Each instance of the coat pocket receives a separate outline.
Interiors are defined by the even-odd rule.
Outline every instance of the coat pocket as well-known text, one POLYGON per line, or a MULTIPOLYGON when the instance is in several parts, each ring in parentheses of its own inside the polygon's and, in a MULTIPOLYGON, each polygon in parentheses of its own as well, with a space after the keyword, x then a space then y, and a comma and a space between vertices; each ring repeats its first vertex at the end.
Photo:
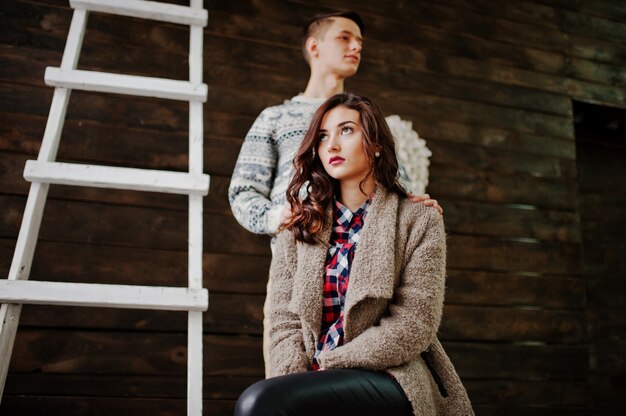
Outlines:
POLYGON ((429 351, 425 351, 420 354, 436 384, 440 393, 444 398, 448 397, 448 393, 445 387, 441 378, 437 372, 433 363, 432 358, 429 351))

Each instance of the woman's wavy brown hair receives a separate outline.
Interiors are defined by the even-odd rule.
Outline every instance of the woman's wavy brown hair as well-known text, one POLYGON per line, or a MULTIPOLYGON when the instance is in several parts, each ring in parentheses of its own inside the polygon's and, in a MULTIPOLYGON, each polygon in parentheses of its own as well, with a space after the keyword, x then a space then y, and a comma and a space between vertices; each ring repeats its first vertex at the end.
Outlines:
POLYGON ((328 220, 326 212, 339 183, 326 172, 316 150, 319 143, 319 133, 324 114, 340 105, 360 112, 360 121, 365 153, 370 162, 370 169, 364 180, 360 184, 361 191, 365 194, 363 187, 364 181, 372 175, 377 185, 405 197, 407 193, 398 182, 398 164, 395 152, 394 139, 380 110, 372 100, 350 93, 342 93, 333 96, 323 103, 314 114, 308 130, 293 161, 295 174, 287 188, 287 200, 291 207, 292 218, 280 228, 290 230, 298 241, 313 244, 318 242, 317 235, 324 227, 328 220), (306 196, 300 194, 306 186, 306 196), (375 156, 376 151, 380 152, 380 157, 375 156))

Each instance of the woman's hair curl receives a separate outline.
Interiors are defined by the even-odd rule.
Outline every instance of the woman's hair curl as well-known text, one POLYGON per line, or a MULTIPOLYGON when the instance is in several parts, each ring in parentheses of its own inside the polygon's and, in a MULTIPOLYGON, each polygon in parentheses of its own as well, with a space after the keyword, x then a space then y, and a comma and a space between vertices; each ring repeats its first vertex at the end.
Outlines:
POLYGON ((314 114, 308 130, 293 161, 295 173, 287 188, 287 200, 291 208, 292 216, 288 222, 282 225, 280 229, 289 229, 297 240, 310 244, 318 243, 317 234, 326 226, 327 218, 326 211, 337 189, 338 183, 325 170, 316 150, 319 144, 319 133, 324 115, 329 111, 337 107, 342 106, 358 111, 360 115, 360 121, 365 153, 370 163, 370 170, 360 185, 362 192, 365 180, 372 175, 377 185, 391 192, 406 196, 406 192, 398 181, 398 165, 393 137, 381 111, 372 100, 350 93, 342 93, 333 96, 323 103, 314 114), (301 199, 301 191, 306 186, 306 198, 301 199))

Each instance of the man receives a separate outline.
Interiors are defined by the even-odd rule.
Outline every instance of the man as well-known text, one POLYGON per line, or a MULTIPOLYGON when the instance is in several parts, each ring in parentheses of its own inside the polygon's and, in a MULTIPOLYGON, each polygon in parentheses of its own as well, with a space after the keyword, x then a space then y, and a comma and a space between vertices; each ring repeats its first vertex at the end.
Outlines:
MULTIPOLYGON (((280 105, 269 107, 262 111, 246 136, 237 161, 229 188, 229 201, 235 217, 242 226, 253 233, 275 235, 279 227, 291 214, 286 201, 286 189, 290 179, 293 158, 307 130, 313 113, 327 98, 344 91, 344 80, 356 74, 360 63, 363 40, 364 25, 357 12, 348 11, 319 15, 310 20, 304 29, 303 44, 303 54, 310 67, 310 77, 305 91, 280 105)), ((442 211, 438 204, 427 195, 413 197, 414 202, 421 202, 442 211)), ((264 358, 267 363, 267 346, 268 334, 264 334, 264 358)), ((267 320, 268 312, 266 299, 264 328, 269 329, 267 320)))

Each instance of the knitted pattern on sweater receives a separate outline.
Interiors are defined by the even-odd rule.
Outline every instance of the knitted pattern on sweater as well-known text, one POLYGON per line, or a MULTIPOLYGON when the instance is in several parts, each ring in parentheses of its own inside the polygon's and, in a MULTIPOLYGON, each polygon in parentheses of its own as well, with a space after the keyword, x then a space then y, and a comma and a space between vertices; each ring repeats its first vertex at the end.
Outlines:
MULTIPOLYGON (((262 111, 247 134, 239 154, 228 191, 229 202, 235 218, 245 228, 253 233, 274 235, 280 224, 280 213, 286 202, 286 191, 292 176, 293 159, 308 129, 313 114, 325 100, 296 96, 280 105, 269 107, 262 111)), ((400 183, 407 191, 411 192, 409 179, 404 168, 399 164, 400 183)), ((394 116, 385 118, 389 124, 394 116)))
POLYGON ((286 202, 286 190, 290 180, 294 157, 308 128, 312 115, 324 101, 323 99, 309 99, 300 96, 296 96, 280 105, 269 107, 262 111, 247 134, 241 149, 228 190, 229 200, 234 216, 242 226, 253 233, 264 234, 274 234, 279 226, 281 209, 286 202))

